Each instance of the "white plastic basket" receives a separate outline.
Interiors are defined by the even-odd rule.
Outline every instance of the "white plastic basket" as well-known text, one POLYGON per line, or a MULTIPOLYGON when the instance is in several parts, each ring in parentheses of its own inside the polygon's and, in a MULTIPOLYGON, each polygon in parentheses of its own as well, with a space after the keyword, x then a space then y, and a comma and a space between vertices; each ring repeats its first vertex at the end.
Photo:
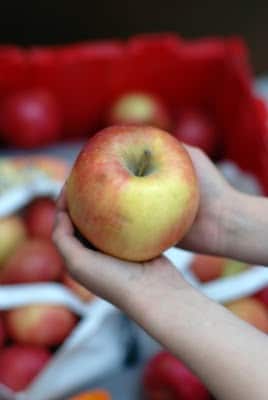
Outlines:
MULTIPOLYGON (((69 393, 73 392, 81 387, 92 383, 98 378, 121 367, 125 358, 128 336, 127 330, 122 329, 123 320, 120 311, 108 303, 98 298, 89 303, 82 302, 78 297, 65 286, 58 283, 36 283, 32 284, 0 286, 0 310, 6 310, 30 304, 57 304, 64 305, 78 316, 80 320, 69 336, 53 356, 47 365, 25 391, 18 393, 13 393, 7 388, 0 385, 0 399, 7 400, 41 400, 66 399, 69 393)), ((62 184, 40 176, 36 181, 32 181, 30 185, 20 185, 0 195, 0 218, 4 217, 17 212, 35 198, 44 195, 54 197, 58 195, 62 184)))

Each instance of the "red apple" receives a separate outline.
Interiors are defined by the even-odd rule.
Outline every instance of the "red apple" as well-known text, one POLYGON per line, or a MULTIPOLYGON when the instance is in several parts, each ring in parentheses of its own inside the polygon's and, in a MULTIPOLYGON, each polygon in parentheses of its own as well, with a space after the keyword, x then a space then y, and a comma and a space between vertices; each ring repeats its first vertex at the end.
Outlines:
POLYGON ((52 199, 48 198, 38 198, 33 201, 26 209, 25 218, 27 228, 30 235, 34 237, 51 238, 54 223, 56 212, 56 207, 55 203, 52 199))
POLYGON ((164 131, 150 127, 124 126, 115 126, 103 130, 92 137, 81 152, 67 180, 67 204, 72 221, 84 237, 88 240, 97 248, 104 252, 119 258, 134 261, 145 261, 160 255, 163 251, 177 243, 189 229, 196 215, 199 202, 199 192, 197 180, 194 168, 188 153, 173 136, 164 131))
POLYGON ((73 313, 63 306, 51 305, 31 305, 22 307, 6 312, 5 321, 7 331, 11 338, 18 343, 23 344, 46 346, 54 346, 58 345, 64 341, 66 337, 70 334, 76 323, 77 319, 73 313))
POLYGON ((186 109, 181 112, 174 130, 174 136, 179 140, 189 145, 193 146, 198 147, 211 156, 214 154, 217 143, 217 129, 215 124, 213 120, 205 113, 199 110, 195 109, 186 109))
POLYGON ((54 142, 59 139, 61 135, 62 123, 61 111, 57 102, 53 95, 46 90, 36 89, 33 89, 9 95, 4 101, 1 106, 0 129, 6 142, 11 145, 22 148, 32 148, 39 146, 47 145, 54 142))
POLYGON ((207 255, 198 254, 193 257, 190 267, 195 276, 202 282, 208 282, 217 279, 221 278, 235 275, 241 273, 249 267, 247 264, 234 260, 218 257, 207 255))
POLYGON ((56 248, 52 242, 46 239, 29 239, 23 242, 9 258, 2 268, 0 275, 0 283, 5 284, 26 283, 48 281, 57 280, 61 275, 63 268, 63 261, 56 248))
POLYGON ((44 348, 33 346, 27 346, 13 345, 1 351, 0 356, 0 383, 5 385, 14 391, 21 391, 25 389, 42 370, 51 358, 50 352, 44 348))
POLYGON ((2 318, 2 316, 0 316, 0 350, 3 347, 6 339, 6 334, 5 329, 4 322, 2 318))
POLYGON ((268 308, 268 286, 256 293, 254 297, 260 301, 268 308))
POLYGON ((151 125, 162 129, 169 130, 171 126, 171 120, 168 111, 162 101, 157 96, 142 92, 129 92, 123 94, 114 101, 107 114, 106 122, 106 126, 117 125, 127 125, 131 124, 140 125, 151 125))
POLYGON ((23 221, 21 217, 15 216, 12 216, 0 219, 0 271, 3 264, 14 251, 18 245, 24 241, 26 237, 26 229, 23 221))
POLYGON ((82 285, 72 278, 69 274, 65 272, 63 276, 62 282, 65 285, 78 296, 79 296, 82 301, 88 302, 94 299, 95 297, 91 292, 82 285))
POLYGON ((210 395, 203 383, 181 362, 169 353, 162 351, 152 358, 145 367, 143 378, 143 385, 146 399, 151 400, 160 400, 164 399, 173 400, 210 400, 210 395))
POLYGON ((258 329, 268 334, 268 313, 267 309, 262 302, 254 298, 244 298, 235 301, 226 305, 227 308, 231 311, 237 316, 250 324, 254 326, 258 329))

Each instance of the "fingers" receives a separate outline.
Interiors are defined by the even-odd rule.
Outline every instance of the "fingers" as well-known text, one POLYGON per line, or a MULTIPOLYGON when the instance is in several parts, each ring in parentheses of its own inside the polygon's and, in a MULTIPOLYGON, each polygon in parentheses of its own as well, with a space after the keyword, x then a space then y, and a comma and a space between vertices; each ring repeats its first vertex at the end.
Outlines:
POLYGON ((61 190, 60 194, 57 201, 57 209, 60 210, 66 210, 67 208, 66 191, 66 183, 65 183, 61 190))
POLYGON ((79 240, 75 238, 73 234, 74 232, 73 226, 67 213, 63 211, 59 211, 57 215, 53 236, 53 239, 60 253, 64 259, 71 275, 91 291, 99 296, 114 302, 123 290, 127 270, 126 263, 104 254, 84 247, 79 240))
POLYGON ((74 230, 71 222, 69 217, 67 213, 63 211, 59 211, 57 215, 53 235, 53 240, 68 265, 72 265, 77 252, 81 251, 82 247, 80 243, 73 235, 74 230))

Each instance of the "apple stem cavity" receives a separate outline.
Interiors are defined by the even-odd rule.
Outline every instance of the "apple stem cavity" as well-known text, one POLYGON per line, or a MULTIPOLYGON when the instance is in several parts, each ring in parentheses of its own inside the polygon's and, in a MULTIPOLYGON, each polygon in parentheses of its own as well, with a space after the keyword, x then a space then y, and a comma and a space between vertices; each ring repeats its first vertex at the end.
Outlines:
POLYGON ((136 176, 141 177, 146 175, 146 171, 147 171, 150 164, 151 158, 151 153, 150 151, 146 149, 143 153, 139 161, 138 167, 137 169, 136 176))

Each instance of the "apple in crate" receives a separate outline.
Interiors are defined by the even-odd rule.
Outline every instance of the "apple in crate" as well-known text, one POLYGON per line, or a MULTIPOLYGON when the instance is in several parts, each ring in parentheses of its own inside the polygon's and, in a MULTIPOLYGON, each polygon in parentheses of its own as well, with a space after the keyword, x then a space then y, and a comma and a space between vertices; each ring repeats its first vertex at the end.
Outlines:
POLYGON ((188 109, 180 111, 178 119, 174 131, 174 136, 179 140, 187 144, 201 149, 210 156, 214 155, 216 149, 218 137, 217 128, 215 123, 209 115, 203 111, 196 109, 188 109))
POLYGON ((268 311, 268 287, 266 287, 264 288, 255 294, 254 297, 264 304, 266 307, 268 311))
POLYGON ((36 198, 27 208, 25 214, 25 221, 28 232, 30 236, 34 237, 51 238, 56 212, 56 206, 55 201, 49 198, 36 198))
POLYGON ((131 124, 140 125, 151 125, 162 129, 169 130, 171 126, 171 119, 167 109, 159 97, 145 92, 129 92, 123 94, 115 100, 108 111, 106 119, 106 126, 131 124))
POLYGON ((170 134, 157 128, 132 126, 114 126, 103 130, 91 137, 81 152, 67 180, 67 203, 71 219, 82 235, 97 248, 103 252, 122 259, 134 261, 145 261, 160 255, 163 251, 179 242, 191 226, 198 210, 199 200, 199 190, 195 171, 189 155, 183 146, 170 134))
POLYGON ((77 321, 76 316, 64 306, 56 305, 45 305, 38 304, 34 305, 24 306, 6 312, 5 319, 6 328, 9 335, 14 341, 21 344, 25 344, 45 346, 56 346, 62 343, 71 332, 77 321))
POLYGON ((254 298, 244 298, 235 301, 226 305, 227 308, 237 316, 250 324, 254 326, 258 329, 268 334, 268 312, 266 307, 258 300, 254 298))
POLYGON ((79 297, 83 301, 88 302, 94 299, 96 297, 91 292, 82 285, 79 283, 74 279, 66 272, 63 275, 62 281, 65 286, 66 286, 79 297))
POLYGON ((25 225, 22 218, 18 216, 11 216, 4 218, 0 219, 0 271, 3 264, 8 257, 13 253, 17 246, 25 240, 26 236, 26 230, 25 225))
POLYGON ((202 282, 208 282, 217 279, 230 276, 236 275, 246 270, 249 266, 245 263, 221 257, 206 255, 198 254, 194 255, 193 259, 190 265, 191 270, 198 279, 202 282))
POLYGON ((28 239, 18 246, 13 255, 9 257, 9 258, 3 266, 0 273, 0 282, 3 284, 10 284, 27 283, 47 281, 52 281, 60 278, 63 268, 63 261, 56 248, 50 240, 44 239, 28 239))
POLYGON ((111 397, 107 391, 103 390, 92 390, 94 391, 89 391, 80 393, 68 399, 69 400, 111 400, 111 397))
POLYGON ((6 99, 2 102, 0 112, 0 129, 4 139, 9 144, 21 148, 33 148, 50 144, 60 139, 62 128, 62 117, 59 105, 54 95, 44 89, 30 89, 8 95, 6 99))
POLYGON ((0 383, 5 385, 15 392, 24 390, 41 371, 49 361, 51 357, 51 353, 45 348, 34 346, 23 346, 15 344, 3 349, 0 354, 0 383))
POLYGON ((145 395, 147 400, 158 400, 162 399, 177 400, 177 399, 184 400, 210 400, 211 398, 209 393, 203 383, 180 361, 168 352, 162 351, 154 356, 146 365, 143 375, 143 386, 145 395))

